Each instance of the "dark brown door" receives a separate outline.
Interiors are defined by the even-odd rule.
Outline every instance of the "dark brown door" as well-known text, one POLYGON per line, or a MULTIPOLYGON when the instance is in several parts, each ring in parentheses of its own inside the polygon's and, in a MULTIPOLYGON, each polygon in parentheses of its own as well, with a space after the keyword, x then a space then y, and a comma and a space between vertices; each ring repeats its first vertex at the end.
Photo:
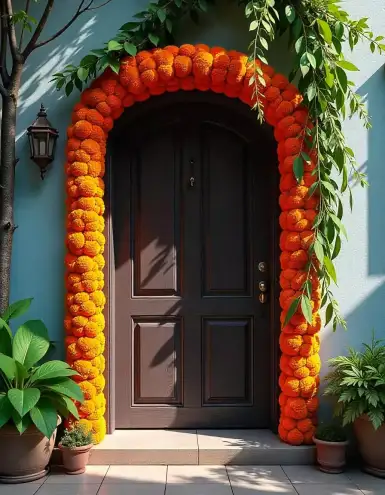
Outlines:
POLYGON ((270 225, 274 220, 269 208, 271 157, 265 152, 266 144, 254 116, 250 119, 217 105, 180 103, 147 113, 119 135, 113 145, 112 174, 115 262, 116 376, 116 428, 163 428, 268 427, 270 418, 270 305, 258 301, 258 283, 265 278, 258 270, 258 262, 267 260, 271 247, 270 225))

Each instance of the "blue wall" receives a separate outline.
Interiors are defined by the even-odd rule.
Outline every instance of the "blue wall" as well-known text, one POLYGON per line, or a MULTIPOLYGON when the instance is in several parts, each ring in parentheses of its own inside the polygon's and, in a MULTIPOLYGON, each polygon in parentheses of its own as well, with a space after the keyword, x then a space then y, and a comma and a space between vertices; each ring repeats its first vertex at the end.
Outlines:
MULTIPOLYGON (((69 122, 72 107, 80 96, 74 92, 68 99, 60 92, 56 92, 50 80, 53 73, 59 71, 68 63, 76 63, 87 53, 112 37, 123 23, 129 21, 133 14, 147 5, 147 0, 113 0, 109 6, 82 17, 58 40, 33 53, 24 72, 18 121, 17 152, 20 161, 17 167, 16 194, 16 222, 19 227, 16 232, 13 255, 11 300, 33 296, 35 300, 31 310, 31 316, 44 319, 54 340, 61 342, 64 292, 64 166, 65 129, 69 122), (56 159, 44 182, 40 181, 37 167, 29 160, 25 130, 34 119, 41 102, 47 106, 51 123, 59 129, 60 136, 56 159)), ((356 119, 346 122, 344 126, 347 137, 357 155, 359 167, 367 172, 371 186, 366 190, 354 185, 355 207, 352 215, 346 210, 345 222, 349 235, 349 242, 345 244, 337 265, 339 276, 339 286, 335 291, 349 326, 348 332, 339 331, 334 335, 328 328, 323 331, 322 356, 324 360, 333 355, 343 352, 347 345, 357 346, 364 340, 370 339, 372 328, 380 336, 385 337, 384 319, 385 313, 385 257, 383 253, 385 196, 384 192, 385 176, 383 135, 385 127, 385 75, 382 56, 372 55, 366 46, 360 46, 351 60, 362 69, 352 75, 367 103, 373 122, 373 129, 367 132, 356 119)), ((197 27, 186 21, 179 26, 178 43, 206 42, 211 45, 220 45, 230 49, 247 50, 249 34, 241 9, 224 0, 220 9, 218 8, 197 27)), ((385 13, 382 0, 346 0, 346 7, 355 18, 368 16, 373 30, 378 34, 385 34, 385 13)), ((57 2, 42 38, 54 32, 69 18, 72 2, 57 2)), ((269 61, 278 70, 287 73, 289 55, 283 42, 277 42, 269 61)))

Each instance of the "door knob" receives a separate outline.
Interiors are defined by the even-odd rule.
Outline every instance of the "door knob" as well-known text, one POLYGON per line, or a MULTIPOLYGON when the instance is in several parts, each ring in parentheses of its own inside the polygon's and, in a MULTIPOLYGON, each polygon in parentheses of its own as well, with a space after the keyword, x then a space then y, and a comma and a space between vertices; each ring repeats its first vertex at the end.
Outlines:
POLYGON ((267 285, 265 281, 260 281, 259 284, 259 288, 260 292, 264 293, 267 292, 267 285))
POLYGON ((265 304, 267 301, 267 295, 268 287, 266 281, 260 281, 258 285, 260 293, 259 294, 259 300, 261 304, 265 304))

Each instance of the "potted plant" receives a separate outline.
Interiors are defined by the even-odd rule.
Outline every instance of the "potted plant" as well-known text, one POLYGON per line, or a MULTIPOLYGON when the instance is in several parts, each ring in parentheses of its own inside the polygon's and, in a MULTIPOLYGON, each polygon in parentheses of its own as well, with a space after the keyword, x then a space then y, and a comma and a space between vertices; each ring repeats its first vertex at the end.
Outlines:
POLYGON ((89 459, 89 453, 93 445, 92 438, 92 433, 79 424, 75 426, 65 430, 64 434, 59 444, 59 449, 62 451, 64 468, 67 474, 75 475, 84 473, 89 459))
POLYGON ((337 398, 336 415, 342 416, 344 426, 353 422, 354 431, 357 438, 359 450, 364 463, 363 469, 369 473, 385 478, 385 426, 384 422, 385 406, 385 346, 382 340, 375 340, 374 335, 371 344, 364 344, 362 352, 350 348, 347 356, 338 356, 329 361, 331 372, 326 376, 327 384, 324 394, 333 396, 337 398))
POLYGON ((12 304, 0 318, 0 482, 15 483, 32 481, 45 476, 48 471, 47 467, 54 446, 56 430, 61 421, 60 415, 66 417, 71 414, 78 419, 78 413, 73 400, 84 401, 81 389, 71 378, 76 372, 65 362, 54 360, 41 363, 50 346, 48 331, 41 320, 30 320, 21 325, 13 336, 8 323, 11 319, 21 315, 28 309, 32 299, 28 299, 12 304))
POLYGON ((316 446, 317 457, 317 461, 319 465, 319 469, 324 472, 334 474, 343 472, 346 464, 346 448, 348 444, 347 437, 344 430, 341 426, 332 424, 328 425, 320 425, 316 430, 313 440, 316 446))

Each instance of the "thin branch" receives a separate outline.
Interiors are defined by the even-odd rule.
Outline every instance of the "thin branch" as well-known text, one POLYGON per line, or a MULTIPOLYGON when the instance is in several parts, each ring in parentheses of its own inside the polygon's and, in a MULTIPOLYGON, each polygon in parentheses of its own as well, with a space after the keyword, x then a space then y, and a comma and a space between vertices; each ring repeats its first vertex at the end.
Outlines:
MULTIPOLYGON (((22 48, 22 44, 25 27, 26 23, 24 22, 22 27, 20 36, 19 45, 19 50, 20 52, 22 48)), ((25 12, 28 17, 28 13, 30 4, 30 0, 26 0, 26 3, 25 12)))
POLYGON ((45 19, 43 19, 50 4, 52 5, 55 0, 48 0, 47 6, 45 11, 31 39, 23 53, 25 58, 34 50, 43 46, 49 43, 58 37, 62 34, 75 22, 77 18, 85 12, 97 9, 111 2, 113 0, 107 0, 100 5, 92 7, 94 0, 89 0, 88 4, 84 6, 86 0, 81 0, 80 4, 77 10, 71 19, 58 31, 53 35, 47 39, 39 43, 37 41, 45 24, 51 8, 50 7, 45 19))
POLYGON ((11 53, 14 61, 19 61, 20 57, 20 54, 18 50, 15 29, 15 25, 12 18, 13 17, 12 0, 5 0, 5 4, 7 21, 7 27, 10 49, 11 53))
POLYGON ((7 69, 6 59, 7 45, 7 24, 5 12, 5 7, 4 0, 0 0, 1 29, 0 46, 0 74, 2 81, 5 86, 8 84, 10 76, 7 69))
POLYGON ((46 23, 53 6, 55 0, 47 0, 47 3, 43 13, 37 26, 31 38, 23 52, 24 61, 32 51, 36 48, 36 44, 39 37, 46 23))
POLYGON ((106 0, 105 2, 99 5, 92 7, 88 7, 86 10, 90 11, 99 9, 100 8, 106 5, 112 1, 113 0, 106 0))

